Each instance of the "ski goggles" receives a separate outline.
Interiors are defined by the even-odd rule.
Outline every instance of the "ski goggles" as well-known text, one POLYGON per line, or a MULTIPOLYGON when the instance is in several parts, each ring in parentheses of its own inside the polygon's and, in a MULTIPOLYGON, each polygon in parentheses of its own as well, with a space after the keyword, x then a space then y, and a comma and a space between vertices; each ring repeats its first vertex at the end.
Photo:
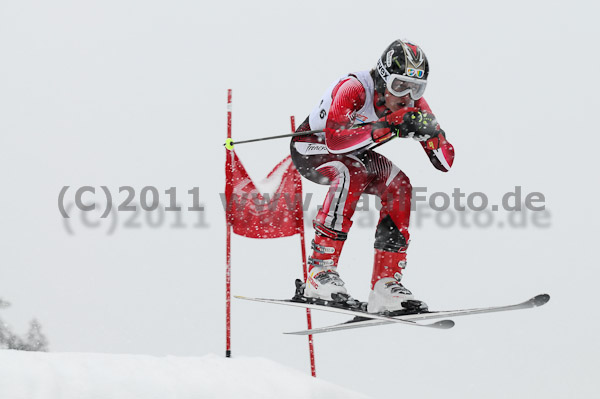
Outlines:
MULTIPOLYGON (((390 93, 397 97, 402 97, 409 94, 413 100, 418 100, 423 96, 426 86, 426 80, 424 80, 413 77, 395 74, 390 74, 386 80, 386 87, 390 93)), ((423 72, 420 70, 412 70, 416 77, 416 71, 423 72)))

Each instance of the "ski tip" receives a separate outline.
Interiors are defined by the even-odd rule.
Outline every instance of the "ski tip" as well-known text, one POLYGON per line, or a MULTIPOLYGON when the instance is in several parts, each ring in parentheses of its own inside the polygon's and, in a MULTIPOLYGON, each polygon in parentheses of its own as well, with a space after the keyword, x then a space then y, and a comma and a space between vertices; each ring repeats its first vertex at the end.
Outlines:
POLYGON ((237 299, 248 300, 256 300, 259 298, 254 298, 238 295, 233 295, 233 297, 237 299))
POLYGON ((310 331, 308 330, 306 331, 301 331, 287 332, 283 332, 283 334, 288 335, 310 335, 310 331))
POLYGON ((530 300, 533 305, 533 306, 538 307, 543 305, 547 303, 550 299, 550 295, 548 294, 541 294, 536 296, 530 300))
POLYGON ((443 320, 439 321, 429 325, 431 327, 441 329, 449 329, 453 327, 454 327, 455 323, 453 320, 443 320))

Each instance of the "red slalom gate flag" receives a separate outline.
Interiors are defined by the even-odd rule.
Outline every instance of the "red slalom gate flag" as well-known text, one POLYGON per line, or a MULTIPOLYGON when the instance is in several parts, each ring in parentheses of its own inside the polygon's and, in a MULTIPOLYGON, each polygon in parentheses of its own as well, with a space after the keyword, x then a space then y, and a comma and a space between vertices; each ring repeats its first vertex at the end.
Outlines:
POLYGON ((225 195, 226 203, 227 219, 235 234, 252 238, 275 238, 289 236, 300 233, 303 227, 301 176, 293 165, 290 155, 281 161, 258 186, 251 179, 236 153, 232 151, 231 167, 228 171, 226 191, 225 195))

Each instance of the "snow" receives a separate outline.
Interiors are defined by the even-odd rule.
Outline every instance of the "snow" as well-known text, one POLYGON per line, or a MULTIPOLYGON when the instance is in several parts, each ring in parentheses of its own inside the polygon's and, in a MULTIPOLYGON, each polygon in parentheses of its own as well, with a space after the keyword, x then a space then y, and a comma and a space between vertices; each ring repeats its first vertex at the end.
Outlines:
POLYGON ((365 396, 324 381, 264 358, 244 357, 226 359, 215 354, 201 357, 160 357, 141 355, 82 353, 54 353, 1 350, 0 355, 0 398, 5 399, 59 399, 134 398, 138 399, 199 398, 367 398, 365 396))
POLYGON ((281 165, 273 174, 258 181, 253 181, 258 191, 262 195, 268 194, 271 198, 272 197, 280 185, 284 175, 287 170, 288 165, 292 162, 290 158, 281 165))

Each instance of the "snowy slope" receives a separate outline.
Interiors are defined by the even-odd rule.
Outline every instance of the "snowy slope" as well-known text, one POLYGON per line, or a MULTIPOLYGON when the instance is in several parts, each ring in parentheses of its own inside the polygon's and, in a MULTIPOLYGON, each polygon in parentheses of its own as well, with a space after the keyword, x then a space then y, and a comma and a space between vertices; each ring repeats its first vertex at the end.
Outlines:
POLYGON ((214 398, 364 398, 365 396, 318 379, 314 379, 308 375, 263 358, 237 358, 227 359, 214 355, 199 357, 158 357, 138 355, 99 354, 85 353, 49 353, 2 350, 0 354, 0 398, 5 399, 68 399, 117 398, 121 399, 214 398))

